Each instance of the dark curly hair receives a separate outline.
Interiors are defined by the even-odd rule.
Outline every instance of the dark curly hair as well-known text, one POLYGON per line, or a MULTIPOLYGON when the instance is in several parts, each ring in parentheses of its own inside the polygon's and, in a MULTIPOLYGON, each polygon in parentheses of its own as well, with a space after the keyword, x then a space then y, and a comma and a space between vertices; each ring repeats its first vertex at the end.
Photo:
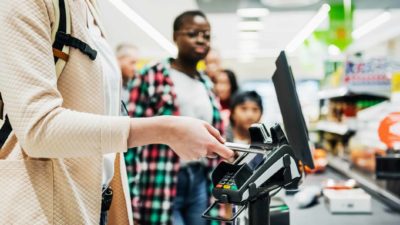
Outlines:
POLYGON ((191 17, 200 16, 207 20, 207 18, 205 14, 201 11, 197 10, 193 10, 189 11, 186 11, 177 16, 174 21, 173 26, 173 31, 177 31, 181 28, 184 23, 184 21, 187 17, 191 17))

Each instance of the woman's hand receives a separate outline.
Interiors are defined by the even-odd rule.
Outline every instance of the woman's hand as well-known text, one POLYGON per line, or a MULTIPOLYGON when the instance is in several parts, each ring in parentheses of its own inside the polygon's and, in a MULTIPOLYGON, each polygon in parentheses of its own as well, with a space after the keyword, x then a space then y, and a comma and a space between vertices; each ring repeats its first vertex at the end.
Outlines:
POLYGON ((226 148, 223 144, 225 142, 218 130, 213 127, 209 124, 203 121, 186 117, 176 117, 173 126, 171 130, 171 134, 168 138, 169 145, 181 158, 191 160, 195 160, 207 156, 212 157, 216 154, 224 158, 229 158, 234 154, 230 149, 226 148))
POLYGON ((183 160, 195 160, 207 156, 219 155, 224 158, 231 158, 234 152, 223 145, 224 141, 219 132, 209 124, 203 121, 196 119, 187 117, 165 116, 159 116, 161 117, 141 118, 135 118, 131 120, 131 129, 128 141, 128 147, 140 146, 150 144, 164 144, 169 145, 183 160))

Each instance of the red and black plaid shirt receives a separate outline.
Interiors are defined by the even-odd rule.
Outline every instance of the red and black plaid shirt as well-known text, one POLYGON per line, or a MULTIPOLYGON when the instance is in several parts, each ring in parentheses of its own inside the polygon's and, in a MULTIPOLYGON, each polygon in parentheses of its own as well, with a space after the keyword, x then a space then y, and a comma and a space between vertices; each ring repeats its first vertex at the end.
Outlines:
MULTIPOLYGON (((134 222, 140 225, 168 225, 172 224, 172 203, 176 195, 177 177, 180 165, 178 156, 166 145, 149 145, 141 147, 129 149, 125 155, 132 202, 134 222)), ((173 83, 169 75, 171 66, 172 59, 168 59, 163 62, 144 68, 141 72, 129 85, 130 93, 130 97, 128 105, 128 112, 131 117, 148 117, 164 115, 179 115, 179 107, 176 102, 176 96, 173 83)), ((213 120, 212 125, 222 133, 223 126, 219 110, 219 106, 212 92, 212 83, 205 75, 201 75, 200 80, 208 90, 209 97, 213 107, 213 120)), ((211 193, 212 184, 210 179, 212 170, 216 167, 221 159, 208 159, 208 164, 207 168, 208 176, 208 181, 211 193)))

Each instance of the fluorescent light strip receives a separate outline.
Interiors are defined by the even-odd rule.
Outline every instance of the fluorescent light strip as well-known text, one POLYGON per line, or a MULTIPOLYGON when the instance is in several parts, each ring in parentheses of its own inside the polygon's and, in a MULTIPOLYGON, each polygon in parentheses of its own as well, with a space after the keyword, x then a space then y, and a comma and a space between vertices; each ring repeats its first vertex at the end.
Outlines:
POLYGON ((378 27, 383 24, 387 22, 391 19, 391 13, 387 11, 386 11, 381 14, 363 25, 352 32, 352 37, 355 39, 359 39, 365 35, 378 27))
POLYGON ((289 8, 306 6, 310 5, 315 4, 318 2, 320 2, 320 0, 261 0, 261 3, 265 5, 273 7, 282 8, 289 7, 289 8))
POLYGON ((148 22, 142 17, 139 15, 124 2, 121 0, 109 0, 109 2, 113 5, 132 22, 135 24, 166 51, 173 56, 176 56, 177 52, 177 47, 173 44, 166 38, 148 22))
POLYGON ((291 41, 286 47, 286 51, 290 53, 295 51, 303 42, 306 38, 308 38, 311 34, 327 17, 330 10, 330 6, 327 4, 323 4, 316 14, 313 17, 306 25, 291 41))
POLYGON ((269 11, 268 9, 264 8, 242 8, 237 10, 237 15, 241 17, 264 17, 268 15, 269 11))
POLYGON ((279 49, 266 49, 260 48, 256 51, 250 51, 252 52, 247 51, 243 51, 243 49, 239 49, 239 51, 236 47, 235 49, 230 49, 223 52, 222 57, 225 59, 236 59, 243 55, 247 56, 250 55, 251 57, 258 58, 275 58, 279 55, 281 50, 279 49))
POLYGON ((239 32, 239 39, 246 40, 256 40, 260 39, 260 35, 259 32, 249 32, 241 31, 243 32, 239 32))
POLYGON ((347 14, 352 13, 351 12, 351 8, 352 4, 351 1, 353 0, 343 0, 345 12, 346 14, 345 16, 347 16, 347 14))
POLYGON ((240 21, 238 25, 239 30, 246 31, 244 30, 248 30, 259 31, 264 29, 264 24, 260 21, 240 21))
POLYGON ((249 51, 253 51, 258 49, 259 47, 259 43, 256 41, 249 40, 247 41, 240 41, 238 44, 238 46, 240 50, 249 51))

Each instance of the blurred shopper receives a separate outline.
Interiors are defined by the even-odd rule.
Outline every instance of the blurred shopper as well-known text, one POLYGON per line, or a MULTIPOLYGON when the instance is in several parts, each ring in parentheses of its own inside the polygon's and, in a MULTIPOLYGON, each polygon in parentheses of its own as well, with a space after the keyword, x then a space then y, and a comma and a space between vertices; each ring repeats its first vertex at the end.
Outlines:
MULTIPOLYGON (((132 224, 131 214, 124 162, 120 155, 129 147, 140 146, 153 143, 163 143, 170 146, 182 159, 195 159, 216 153, 229 157, 233 152, 223 146, 218 131, 205 122, 191 118, 163 116, 143 119, 124 117, 119 117, 121 75, 115 56, 104 38, 95 8, 91 1, 74 1, 17 0, 13 1, 0 1, 0 78, 0 112, 3 104, 5 116, 0 115, 0 119, 5 119, 8 129, 12 128, 12 132, 5 136, 0 137, 0 154, 0 190, 1 194, 0 215, 0 224, 61 224, 87 225, 106 224, 108 214, 110 225, 132 224), (70 20, 58 20, 55 16, 62 12, 64 16, 71 15, 70 20), (64 7, 66 3, 71 7, 64 7), (69 52, 62 51, 69 48, 69 52)), ((165 204, 151 205, 156 209, 165 208, 165 204)), ((156 150, 151 153, 164 156, 165 152, 156 150)), ((165 189, 153 189, 147 191, 161 191, 166 194, 165 189)), ((208 33, 203 32, 201 37, 206 38, 208 33)), ((173 164, 164 164, 167 169, 173 164)), ((143 103, 151 105, 151 101, 143 103)))
POLYGON ((230 105, 231 97, 237 92, 238 88, 238 84, 236 78, 236 77, 233 71, 226 69, 221 71, 215 76, 215 80, 214 91, 216 95, 219 99, 221 107, 221 112, 223 120, 225 125, 228 125, 229 123, 230 110, 229 105, 230 105))
POLYGON ((230 107, 231 112, 230 117, 230 125, 226 132, 226 140, 230 142, 241 143, 246 144, 250 144, 250 135, 248 130, 252 124, 260 122, 262 115, 263 111, 262 98, 257 92, 253 91, 243 91, 245 92, 240 92, 233 96, 230 107))
POLYGON ((129 99, 128 82, 133 79, 137 71, 136 70, 136 65, 139 58, 139 52, 137 47, 133 45, 129 44, 121 44, 117 47, 116 52, 116 54, 120 68, 121 68, 122 78, 122 88, 121 99, 126 105, 129 99))
POLYGON ((218 51, 214 49, 210 49, 210 51, 209 52, 204 60, 206 67, 205 73, 214 83, 215 81, 215 76, 222 70, 221 59, 218 51))
MULTIPOLYGON (((213 124, 215 132, 222 131, 222 125, 217 103, 211 89, 212 84, 207 76, 196 70, 196 64, 208 54, 210 43, 210 25, 205 15, 199 11, 188 11, 179 15, 175 20, 173 26, 173 37, 178 49, 178 55, 176 59, 170 58, 151 66, 145 68, 133 82, 133 88, 130 93, 130 100, 128 106, 130 117, 150 117, 158 115, 172 115, 193 117, 213 124)), ((148 145, 138 149, 130 149, 125 155, 130 183, 135 222, 140 225, 163 224, 186 225, 203 225, 207 222, 200 216, 209 205, 211 184, 210 173, 220 160, 216 158, 208 159, 204 158, 193 162, 180 160, 174 152, 166 145, 148 145), (137 168, 137 161, 142 167, 137 168)))

